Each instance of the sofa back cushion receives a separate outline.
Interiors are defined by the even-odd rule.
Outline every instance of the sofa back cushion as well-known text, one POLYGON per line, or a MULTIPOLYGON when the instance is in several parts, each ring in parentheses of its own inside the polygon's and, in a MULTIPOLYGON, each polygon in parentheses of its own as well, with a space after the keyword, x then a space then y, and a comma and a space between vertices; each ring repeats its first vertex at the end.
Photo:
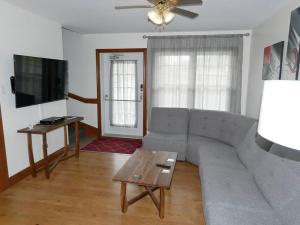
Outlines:
POLYGON ((269 141, 271 140, 266 139, 263 137, 258 133, 257 132, 256 140, 256 144, 262 148, 263 150, 268 151, 269 151, 273 144, 273 142, 269 141))
POLYGON ((300 162, 300 151, 299 151, 286 147, 277 144, 273 144, 269 152, 282 158, 290 159, 291 160, 300 162))
POLYGON ((274 210, 276 216, 281 220, 282 224, 289 225, 295 225, 300 224, 300 163, 295 161, 284 159, 270 153, 266 153, 263 159, 255 170, 254 173, 254 177, 257 185, 266 199, 274 210))
POLYGON ((263 158, 266 152, 257 145, 256 141, 257 129, 258 125, 256 121, 252 126, 248 132, 244 139, 241 143, 236 149, 239 157, 242 162, 249 171, 249 172, 253 174, 255 169, 263 158))
POLYGON ((237 147, 241 142, 245 136, 252 125, 254 124, 255 120, 241 115, 226 112, 206 110, 197 110, 194 109, 190 110, 189 131, 190 134, 198 135, 219 140, 229 145, 237 147))
POLYGON ((189 110, 184 108, 162 108, 154 107, 152 108, 151 117, 150 121, 151 119, 149 130, 152 132, 164 133, 175 134, 187 134, 188 124, 189 110))

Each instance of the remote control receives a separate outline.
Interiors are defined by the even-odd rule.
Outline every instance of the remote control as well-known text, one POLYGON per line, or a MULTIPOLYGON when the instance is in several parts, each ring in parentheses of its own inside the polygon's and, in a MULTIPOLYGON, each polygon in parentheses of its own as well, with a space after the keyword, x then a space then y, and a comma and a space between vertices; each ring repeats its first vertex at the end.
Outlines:
POLYGON ((133 175, 133 179, 138 180, 140 180, 142 177, 142 175, 133 175))
POLYGON ((169 169, 172 167, 168 165, 160 164, 159 163, 155 165, 158 167, 165 168, 165 169, 169 169))

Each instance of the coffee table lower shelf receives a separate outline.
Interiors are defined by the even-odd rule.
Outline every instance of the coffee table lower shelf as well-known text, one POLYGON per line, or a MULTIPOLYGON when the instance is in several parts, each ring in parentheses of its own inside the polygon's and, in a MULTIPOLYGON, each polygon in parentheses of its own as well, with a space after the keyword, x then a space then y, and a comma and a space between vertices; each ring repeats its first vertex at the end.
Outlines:
POLYGON ((126 189, 127 191, 127 183, 125 182, 121 182, 121 208, 123 213, 126 213, 127 211, 128 206, 133 204, 139 200, 149 195, 151 198, 159 213, 159 217, 163 219, 164 218, 165 198, 165 189, 161 187, 151 187, 140 185, 138 186, 143 186, 146 190, 135 197, 129 200, 127 200, 126 189), (154 194, 153 192, 159 189, 160 191, 160 199, 158 200, 154 194))

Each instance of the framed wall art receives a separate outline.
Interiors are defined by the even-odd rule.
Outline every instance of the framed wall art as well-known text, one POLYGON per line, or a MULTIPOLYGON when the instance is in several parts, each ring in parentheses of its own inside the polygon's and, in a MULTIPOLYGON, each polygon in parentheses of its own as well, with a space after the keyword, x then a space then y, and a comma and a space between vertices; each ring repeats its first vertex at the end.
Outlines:
POLYGON ((284 47, 284 41, 283 41, 267 47, 264 50, 263 66, 263 70, 262 79, 265 80, 281 80, 282 68, 283 53, 284 47))
POLYGON ((286 57, 287 65, 287 70, 283 78, 283 79, 292 80, 299 79, 299 58, 300 38, 300 7, 292 11, 291 18, 290 26, 288 43, 287 52, 287 59, 286 57))

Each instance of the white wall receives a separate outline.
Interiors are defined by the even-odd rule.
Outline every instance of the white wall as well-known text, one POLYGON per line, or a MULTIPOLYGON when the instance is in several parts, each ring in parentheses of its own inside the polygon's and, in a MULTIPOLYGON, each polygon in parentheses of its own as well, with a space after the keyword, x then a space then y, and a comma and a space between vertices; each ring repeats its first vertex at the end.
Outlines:
MULTIPOLYGON (((147 48, 147 39, 143 39, 143 35, 188 35, 199 34, 197 35, 218 34, 251 33, 249 30, 235 31, 222 31, 200 32, 187 32, 165 33, 131 33, 109 34, 97 34, 83 35, 66 30, 63 30, 64 56, 69 61, 70 73, 70 92, 86 98, 96 98, 96 57, 95 50, 98 49, 121 48, 147 48)), ((79 103, 74 100, 69 100, 67 106, 68 114, 75 115, 77 114, 85 117, 84 123, 97 127, 97 116, 96 105, 91 105, 79 103)), ((251 41, 251 37, 244 37, 244 55, 243 76, 242 99, 242 113, 245 114, 246 108, 249 62, 251 41)))
MULTIPOLYGON (((285 45, 283 65, 285 62, 286 52, 290 21, 291 11, 300 6, 299 0, 292 0, 278 12, 258 27, 253 30, 252 37, 252 44, 250 68, 249 77, 248 94, 246 114, 251 117, 258 118, 259 114, 262 94, 263 87, 262 74, 263 60, 263 56, 264 48, 280 41, 285 41, 285 45)), ((283 66, 283 74, 285 71, 285 66, 283 66)))
MULTIPOLYGON (((62 39, 61 26, 58 24, 35 15, 31 13, 15 7, 0 0, 0 25, 1 29, 0 42, 0 102, 1 106, 7 157, 9 174, 11 176, 29 166, 27 151, 27 142, 26 135, 22 134, 17 134, 18 129, 26 127, 30 124, 38 122, 42 118, 57 115, 66 115, 66 101, 61 101, 23 108, 16 109, 14 96, 10 90, 10 78, 14 73, 13 54, 29 55, 32 56, 63 59, 62 39)), ((62 147, 63 143, 62 129, 51 133, 48 137, 49 153, 55 152, 54 150, 62 147)), ((33 142, 35 161, 42 159, 42 148, 41 137, 34 137, 33 142)))

